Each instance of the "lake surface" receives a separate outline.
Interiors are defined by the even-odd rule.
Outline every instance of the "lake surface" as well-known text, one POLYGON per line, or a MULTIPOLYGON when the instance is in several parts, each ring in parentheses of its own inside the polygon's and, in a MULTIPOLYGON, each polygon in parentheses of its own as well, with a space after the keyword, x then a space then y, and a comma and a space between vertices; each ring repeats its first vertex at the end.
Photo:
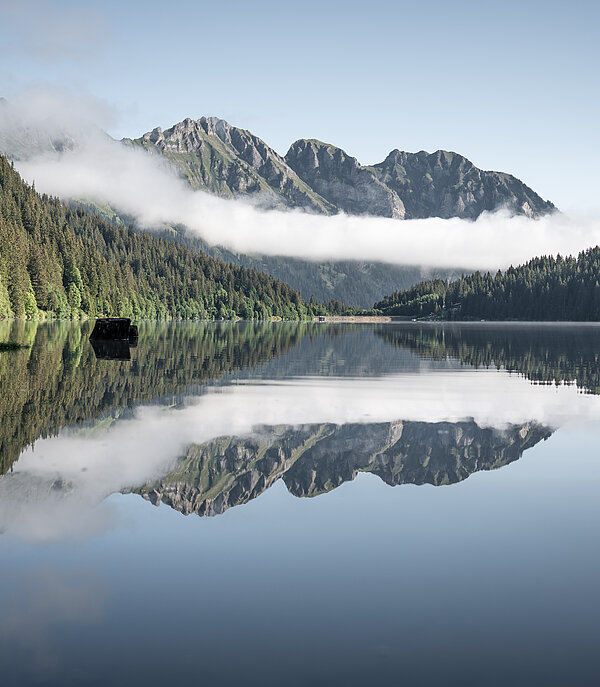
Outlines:
POLYGON ((382 325, 141 323, 138 347, 91 347, 90 324, 0 322, 0 340, 30 343, 32 347, 0 353, 0 661, 3 685, 145 685, 149 684, 284 685, 597 685, 599 672, 600 562, 600 325, 399 324, 382 325))

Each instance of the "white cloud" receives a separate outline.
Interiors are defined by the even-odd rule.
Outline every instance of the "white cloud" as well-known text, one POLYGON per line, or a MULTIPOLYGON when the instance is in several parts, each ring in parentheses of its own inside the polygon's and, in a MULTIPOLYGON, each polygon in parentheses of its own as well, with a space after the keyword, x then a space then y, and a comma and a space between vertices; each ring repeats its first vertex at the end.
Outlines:
MULTIPOLYGON (((95 103, 85 101, 78 106, 47 93, 41 105, 35 102, 35 93, 22 97, 16 111, 23 112, 29 130, 37 127, 43 130, 68 132, 77 144, 72 150, 59 154, 52 152, 41 153, 39 144, 30 157, 19 161, 15 165, 28 182, 34 182, 38 190, 69 199, 87 199, 109 204, 135 219, 142 227, 155 227, 164 223, 181 223, 211 244, 218 244, 239 252, 298 257, 311 260, 352 259, 407 265, 493 270, 522 262, 541 254, 575 254, 581 250, 600 243, 600 220, 555 214, 533 221, 525 217, 512 217, 504 212, 483 215, 476 221, 434 218, 408 221, 341 215, 325 217, 298 211, 289 212, 261 210, 250 202, 223 200, 206 193, 192 191, 161 158, 125 146, 108 138, 92 122, 98 121, 95 103), (32 121, 32 110, 39 112, 32 121)), ((15 118, 0 114, 0 143, 5 149, 16 135, 15 118)), ((22 145, 15 156, 26 158, 22 145)), ((101 108, 101 122, 106 120, 106 108, 101 108)))

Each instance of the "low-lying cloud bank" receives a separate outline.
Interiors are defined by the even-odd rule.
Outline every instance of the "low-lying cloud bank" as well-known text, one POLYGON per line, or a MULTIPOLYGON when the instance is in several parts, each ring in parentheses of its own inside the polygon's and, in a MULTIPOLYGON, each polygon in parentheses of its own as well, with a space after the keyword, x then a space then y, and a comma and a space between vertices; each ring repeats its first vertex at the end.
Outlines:
POLYGON ((340 215, 327 217, 296 211, 261 210, 248 201, 220 199, 207 193, 193 191, 164 160, 111 139, 92 123, 93 106, 88 101, 71 105, 51 95, 21 97, 15 104, 0 108, 0 153, 14 145, 17 169, 28 182, 34 182, 37 190, 68 199, 82 199, 109 204, 118 211, 134 218, 141 227, 150 228, 166 224, 182 224, 211 244, 221 245, 237 252, 295 257, 312 260, 357 260, 429 267, 455 267, 493 270, 521 263, 535 256, 560 253, 566 255, 600 244, 600 219, 570 217, 557 213, 534 221, 524 217, 512 217, 506 212, 487 213, 475 221, 436 218, 404 221, 381 218, 340 215), (73 145, 72 149, 60 152, 50 149, 63 136, 73 145))

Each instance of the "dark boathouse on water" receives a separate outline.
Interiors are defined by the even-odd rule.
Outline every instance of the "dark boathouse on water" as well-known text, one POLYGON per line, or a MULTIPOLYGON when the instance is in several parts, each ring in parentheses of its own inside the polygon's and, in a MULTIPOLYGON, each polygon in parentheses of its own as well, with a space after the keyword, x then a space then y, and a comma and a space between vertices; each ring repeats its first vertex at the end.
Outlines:
POLYGON ((90 337, 90 341, 97 359, 102 360, 117 360, 126 361, 131 359, 130 347, 136 347, 138 339, 138 326, 132 325, 129 318, 98 318, 90 337))
POLYGON ((136 325, 132 325, 130 318, 97 318, 93 331, 90 335, 90 339, 118 341, 116 340, 136 340, 138 336, 138 329, 136 325))

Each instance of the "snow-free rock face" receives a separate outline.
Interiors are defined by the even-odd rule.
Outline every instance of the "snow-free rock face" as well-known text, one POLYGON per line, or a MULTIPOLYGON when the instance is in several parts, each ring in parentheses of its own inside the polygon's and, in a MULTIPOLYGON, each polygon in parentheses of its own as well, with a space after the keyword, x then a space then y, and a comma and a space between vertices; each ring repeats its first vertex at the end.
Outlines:
POLYGON ((424 218, 434 216, 444 218, 458 217, 474 219, 485 211, 492 211, 504 208, 513 213, 535 217, 554 211, 554 205, 541 197, 512 175, 480 169, 462 155, 441 150, 431 154, 425 152, 411 153, 393 150, 382 163, 373 166, 380 181, 393 190, 401 197, 406 209, 406 218, 424 218))
POLYGON ((446 151, 410 153, 394 150, 380 163, 369 167, 361 166, 356 159, 347 155, 341 149, 312 140, 299 140, 292 145, 285 158, 292 169, 317 192, 342 210, 351 214, 364 214, 409 219, 433 217, 476 219, 482 212, 506 209, 512 213, 536 217, 554 210, 553 204, 544 200, 519 180, 508 174, 484 171, 476 167, 466 157, 446 151))
POLYGON ((283 158, 252 132, 229 125, 226 121, 213 117, 203 117, 197 120, 186 119, 167 130, 157 128, 137 139, 124 139, 124 143, 142 146, 151 152, 161 153, 175 165, 193 188, 205 190, 226 197, 251 195, 264 205, 282 208, 303 208, 313 212, 328 214, 343 212, 353 215, 368 215, 402 219, 433 217, 474 219, 483 212, 506 209, 512 213, 538 217, 555 209, 552 203, 545 200, 511 174, 481 170, 466 158, 456 153, 444 151, 411 153, 394 150, 380 163, 366 167, 340 148, 312 139, 301 139, 295 142, 283 158))
POLYGON ((390 423, 262 427, 250 437, 221 437, 205 444, 191 446, 177 468, 156 483, 134 490, 156 505, 162 502, 185 514, 215 515, 256 498, 281 477, 291 493, 297 496, 312 496, 332 490, 344 482, 354 479, 358 472, 371 472, 390 485, 408 484, 450 484, 463 480, 476 471, 494 469, 519 459, 524 450, 551 436, 551 430, 535 423, 512 425, 502 429, 479 427, 474 421, 429 423, 396 421, 390 423))
MULTIPOLYGON (((476 219, 482 212, 502 209, 534 218, 555 210, 554 205, 541 197, 517 178, 507 173, 481 170, 461 154, 446 151, 409 153, 394 149, 381 163, 366 166, 340 148, 314 139, 301 139, 294 142, 284 158, 251 132, 234 126, 217 117, 203 117, 197 120, 186 119, 165 130, 158 127, 136 139, 122 139, 124 145, 142 147, 150 152, 162 155, 175 166, 192 187, 226 197, 250 196, 263 207, 286 209, 301 208, 314 213, 331 214, 342 212, 352 215, 367 215, 403 219, 435 217, 476 219)), ((26 160, 45 153, 59 154, 83 146, 89 136, 108 136, 95 129, 66 132, 59 123, 45 122, 36 125, 20 121, 18 115, 5 100, 0 99, 0 152, 11 159, 26 160)))
POLYGON ((176 165, 193 188, 209 191, 224 197, 244 195, 257 195, 264 205, 279 207, 301 207, 315 212, 330 214, 335 212, 335 208, 312 191, 287 164, 284 159, 259 138, 248 131, 231 126, 224 120, 212 117, 196 120, 186 119, 165 131, 159 128, 145 134, 141 138, 126 142, 141 146, 152 152, 159 152, 176 165))
POLYGON ((342 149, 313 140, 302 140, 294 143, 286 155, 285 160, 307 184, 339 210, 355 215, 369 215, 405 219, 404 205, 398 194, 380 181, 377 176, 370 168, 362 167, 355 158, 346 154, 342 149))

